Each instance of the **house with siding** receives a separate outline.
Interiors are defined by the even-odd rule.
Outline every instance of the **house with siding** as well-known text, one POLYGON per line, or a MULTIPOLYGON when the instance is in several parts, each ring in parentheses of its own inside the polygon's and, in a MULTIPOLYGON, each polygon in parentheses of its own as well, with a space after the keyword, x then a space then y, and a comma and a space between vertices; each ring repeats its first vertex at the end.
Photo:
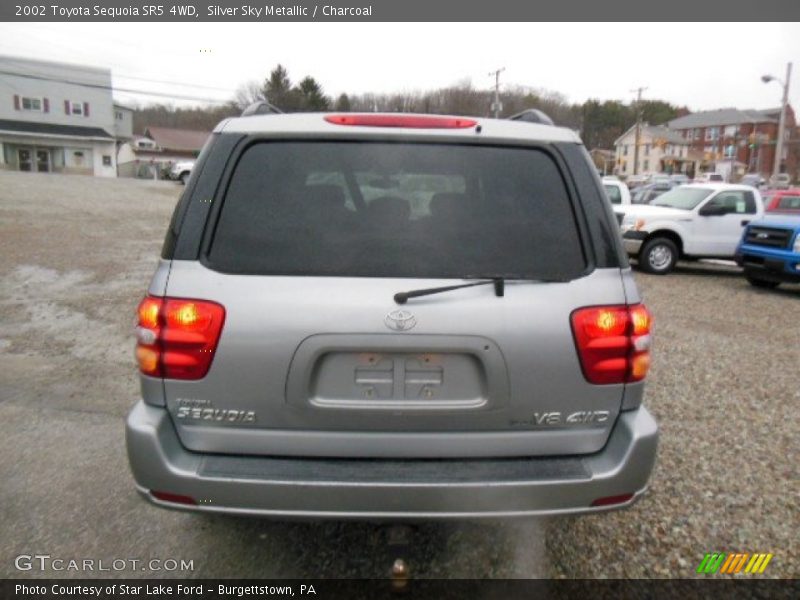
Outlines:
POLYGON ((0 169, 39 172, 74 173, 108 177, 116 177, 116 162, 115 111, 112 96, 111 70, 106 69, 0 55, 0 169))
POLYGON ((640 127, 638 143, 638 165, 633 162, 637 160, 636 145, 636 125, 632 126, 615 141, 615 174, 625 177, 635 175, 651 175, 657 173, 683 173, 693 178, 699 158, 691 149, 689 143, 676 132, 662 126, 652 126, 644 122, 640 127))
POLYGON ((119 145, 133 139, 133 109, 115 102, 113 105, 114 115, 114 135, 119 145))
POLYGON ((196 158, 212 132, 155 126, 147 126, 142 136, 138 136, 120 146, 117 159, 119 166, 119 176, 131 177, 153 178, 158 176, 166 170, 174 163, 196 158))

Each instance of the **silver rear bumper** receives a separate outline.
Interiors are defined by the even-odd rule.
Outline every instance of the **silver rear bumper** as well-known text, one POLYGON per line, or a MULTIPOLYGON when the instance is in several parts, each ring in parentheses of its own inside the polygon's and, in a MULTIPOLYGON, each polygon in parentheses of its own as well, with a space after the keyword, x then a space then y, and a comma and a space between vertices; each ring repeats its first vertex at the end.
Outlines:
POLYGON ((438 519, 470 519, 594 512, 630 506, 644 491, 656 457, 658 430, 655 421, 646 408, 621 413, 604 449, 596 454, 574 457, 432 460, 333 459, 215 455, 190 452, 181 445, 167 410, 138 402, 127 418, 126 437, 130 465, 139 490, 152 503, 171 508, 287 518, 438 519), (153 490, 195 499, 196 505, 168 502, 152 497, 153 490), (608 506, 591 506, 596 499, 633 493, 633 499, 608 506))

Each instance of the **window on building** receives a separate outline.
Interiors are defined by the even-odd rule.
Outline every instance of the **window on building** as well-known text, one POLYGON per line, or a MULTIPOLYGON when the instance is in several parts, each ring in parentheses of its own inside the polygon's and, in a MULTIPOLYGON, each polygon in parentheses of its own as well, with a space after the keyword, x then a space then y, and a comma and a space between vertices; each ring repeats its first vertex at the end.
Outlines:
POLYGON ((649 155, 650 151, 650 144, 645 144, 644 147, 644 155, 649 155))
POLYGON ((83 107, 82 103, 78 102, 72 102, 71 105, 70 109, 70 113, 74 115, 82 115, 83 113, 83 107))
POLYGON ((628 155, 628 145, 624 145, 623 148, 623 155, 626 156, 628 155))
POLYGON ((41 98, 27 97, 21 97, 21 106, 23 110, 38 111, 42 111, 43 107, 43 103, 41 98))
POLYGON ((706 127, 705 138, 706 141, 716 141, 719 137, 719 127, 711 127, 707 128, 706 127))
POLYGON ((103 163, 103 166, 112 166, 112 157, 109 155, 103 155, 102 159, 103 163))
POLYGON ((642 169, 643 171, 647 171, 649 168, 649 162, 648 160, 644 160, 642 165, 642 169))
POLYGON ((729 137, 734 137, 738 135, 738 126, 734 125, 729 125, 724 128, 724 136, 729 137))
POLYGON ((116 120, 124 120, 124 114, 120 111, 115 111, 115 116, 116 120))
POLYGON ((627 169, 627 164, 625 163, 623 163, 621 168, 621 172, 624 173, 626 173, 627 169))

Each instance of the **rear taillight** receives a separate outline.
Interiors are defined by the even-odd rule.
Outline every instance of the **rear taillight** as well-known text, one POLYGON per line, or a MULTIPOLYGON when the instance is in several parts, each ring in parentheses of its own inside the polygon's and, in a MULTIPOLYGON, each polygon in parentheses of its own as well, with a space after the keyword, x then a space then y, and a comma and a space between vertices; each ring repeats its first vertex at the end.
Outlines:
POLYGON ((576 345, 585 379, 594 384, 607 384, 643 381, 649 369, 650 356, 652 316, 643 304, 631 306, 608 306, 581 308, 572 313, 571 322, 576 345))
POLYGON ((190 380, 204 378, 210 367, 225 318, 225 309, 217 303, 202 300, 149 297, 143 299, 138 308, 137 346, 136 355, 140 371, 148 376, 190 380))
POLYGON ((345 114, 343 115, 328 115, 323 118, 330 124, 350 126, 405 128, 438 129, 461 129, 473 127, 478 123, 472 119, 431 116, 409 115, 352 114, 345 114))
POLYGON ((196 505, 197 501, 191 497, 183 495, 160 491, 151 491, 150 493, 152 497, 164 502, 191 505, 196 505))
POLYGON ((624 494, 599 498, 593 501, 590 506, 594 507, 607 506, 622 504, 629 502, 634 496, 633 492, 624 494))

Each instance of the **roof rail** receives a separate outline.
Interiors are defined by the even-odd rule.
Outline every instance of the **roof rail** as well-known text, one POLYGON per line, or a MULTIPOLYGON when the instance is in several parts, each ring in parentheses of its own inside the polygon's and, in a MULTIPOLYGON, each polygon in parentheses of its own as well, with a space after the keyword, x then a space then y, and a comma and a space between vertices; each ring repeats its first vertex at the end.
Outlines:
POLYGON ((509 117, 509 120, 521 121, 526 122, 554 126, 554 123, 548 115, 539 109, 528 109, 509 117))
POLYGON ((284 112, 264 99, 253 103, 246 107, 242 112, 240 116, 244 117, 248 116, 268 114, 281 114, 284 112))

